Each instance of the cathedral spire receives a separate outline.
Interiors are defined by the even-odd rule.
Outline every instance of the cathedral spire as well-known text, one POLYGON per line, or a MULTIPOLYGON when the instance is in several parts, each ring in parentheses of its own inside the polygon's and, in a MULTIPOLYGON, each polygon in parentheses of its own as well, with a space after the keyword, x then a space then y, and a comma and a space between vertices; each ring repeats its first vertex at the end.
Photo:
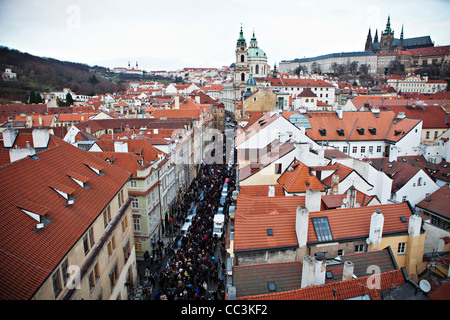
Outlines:
POLYGON ((376 29, 375 35, 374 37, 374 41, 372 42, 377 43, 379 42, 378 37, 378 30, 376 29))
POLYGON ((371 28, 369 28, 369 30, 366 41, 365 47, 365 51, 372 51, 372 43, 371 28))
POLYGON ((403 40, 404 34, 403 29, 403 25, 402 23, 401 35, 400 36, 400 40, 403 40))
POLYGON ((384 34, 388 34, 393 33, 390 26, 390 16, 389 14, 386 26, 386 28, 383 33, 384 34))

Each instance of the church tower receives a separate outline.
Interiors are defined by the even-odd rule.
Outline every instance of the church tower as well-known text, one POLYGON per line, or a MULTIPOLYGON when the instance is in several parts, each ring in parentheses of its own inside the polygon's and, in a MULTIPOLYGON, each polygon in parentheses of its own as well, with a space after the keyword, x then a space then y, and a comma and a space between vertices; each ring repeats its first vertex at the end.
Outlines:
POLYGON ((380 43, 380 53, 384 53, 392 51, 391 50, 391 45, 394 39, 394 30, 391 29, 390 24, 390 16, 388 16, 387 25, 386 23, 386 28, 382 33, 380 43))
POLYGON ((372 41, 371 30, 369 27, 369 30, 366 41, 365 47, 365 51, 372 51, 372 41))
POLYGON ((250 73, 248 62, 248 50, 246 41, 243 34, 242 26, 241 26, 239 38, 238 37, 236 48, 236 59, 234 71, 234 79, 236 84, 245 84, 249 77, 250 73))

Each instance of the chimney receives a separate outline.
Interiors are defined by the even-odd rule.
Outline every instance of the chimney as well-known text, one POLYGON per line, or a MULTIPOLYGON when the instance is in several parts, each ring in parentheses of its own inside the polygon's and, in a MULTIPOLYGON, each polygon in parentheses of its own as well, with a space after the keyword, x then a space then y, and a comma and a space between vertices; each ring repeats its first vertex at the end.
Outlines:
POLYGON ((128 144, 126 142, 120 141, 115 141, 114 144, 114 151, 120 153, 127 153, 128 151, 128 144))
POLYGON ((301 288, 318 285, 321 285, 325 283, 326 275, 326 260, 319 260, 314 257, 306 256, 303 259, 302 271, 301 284, 301 288))
POLYGON ((343 110, 340 108, 339 107, 336 111, 337 115, 340 120, 342 120, 343 116, 343 110))
POLYGON ((398 147, 394 145, 392 145, 390 146, 389 157, 389 162, 392 162, 397 161, 398 149, 398 147))
POLYGON ((398 116, 397 114, 397 119, 399 119, 400 120, 405 118, 405 113, 403 112, 399 112, 398 116))
POLYGON ((12 148, 17 137, 19 133, 20 132, 16 129, 12 129, 8 128, 7 129, 3 131, 2 136, 3 134, 4 147, 7 148, 12 148))
POLYGON ((383 228, 384 221, 384 217, 380 210, 376 209, 374 213, 372 214, 371 218, 369 236, 369 243, 374 243, 378 244, 381 243, 383 228))
POLYGON ((198 104, 200 104, 200 96, 195 96, 195 102, 198 104))
POLYGON ((50 136, 50 135, 47 129, 42 129, 38 128, 40 129, 34 129, 32 132, 33 142, 34 148, 47 148, 49 142, 50 136))
POLYGON ((345 262, 344 262, 342 278, 342 281, 347 280, 349 280, 353 278, 354 266, 354 265, 352 262, 348 261, 345 262))
POLYGON ((332 176, 330 192, 328 193, 331 195, 338 194, 339 186, 339 175, 337 174, 333 174, 332 176))
POLYGON ((275 190, 274 186, 270 185, 268 188, 268 197, 274 197, 275 195, 275 190))
POLYGON ((301 288, 312 286, 314 285, 315 271, 315 262, 313 258, 309 256, 305 256, 303 259, 302 269, 301 284, 301 288))
POLYGON ((409 221, 408 230, 408 234, 413 237, 416 237, 420 235, 421 227, 422 223, 422 219, 419 214, 415 214, 410 216, 409 221))
POLYGON ((320 285, 325 284, 326 274, 326 260, 319 260, 316 256, 314 259, 315 263, 314 278, 314 285, 320 285))
POLYGON ((35 149, 30 146, 28 140, 25 148, 12 148, 9 150, 10 160, 11 163, 18 160, 25 158, 28 156, 30 156, 36 154, 35 149))
POLYGON ((306 190, 305 201, 305 205, 308 210, 308 212, 313 212, 320 211, 321 203, 321 192, 315 190, 309 189, 306 190))
POLYGON ((180 98, 177 94, 174 98, 175 102, 175 106, 174 107, 175 109, 179 109, 180 107, 180 98))
POLYGON ((356 201, 356 190, 353 185, 352 185, 347 193, 347 202, 346 207, 351 208, 355 207, 356 201))
POLYGON ((298 206, 296 210, 296 220, 295 229, 299 248, 306 246, 308 233, 309 212, 306 206, 298 206))

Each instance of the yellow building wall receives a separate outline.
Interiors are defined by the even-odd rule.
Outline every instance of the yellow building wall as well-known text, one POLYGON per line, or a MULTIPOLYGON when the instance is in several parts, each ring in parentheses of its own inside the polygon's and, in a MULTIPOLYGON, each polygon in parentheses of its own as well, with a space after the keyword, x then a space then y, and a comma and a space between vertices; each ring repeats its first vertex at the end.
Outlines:
POLYGON ((425 238, 425 232, 416 237, 412 237, 408 235, 392 236, 384 236, 380 244, 370 244, 368 251, 372 251, 381 250, 389 246, 391 247, 394 257, 399 268, 405 267, 410 279, 418 283, 418 274, 424 271, 425 267, 422 261, 423 257, 425 238), (400 243, 406 243, 404 253, 399 253, 399 247, 400 243))
MULTIPOLYGON (((125 285, 127 274, 134 281, 137 276, 133 231, 133 223, 131 215, 131 203, 125 213, 102 248, 95 261, 91 266, 83 278, 79 279, 77 286, 70 284, 68 285, 76 288, 71 298, 73 300, 86 300, 97 299, 100 293, 102 293, 102 299, 115 299, 119 297, 122 299, 127 299, 127 293, 125 285), (119 276, 116 282, 116 286, 111 289, 109 274, 113 265, 117 261, 119 276), (96 281, 95 287, 91 291, 89 283, 89 275, 97 263, 99 267, 99 277, 96 281), (108 252, 108 243, 114 236, 115 248, 111 256, 108 252), (125 261, 123 249, 128 240, 130 252, 127 262, 125 261)), ((103 214, 100 214, 92 224, 94 239, 94 243, 86 256, 84 252, 83 236, 77 241, 71 250, 47 279, 33 297, 32 300, 51 300, 60 299, 68 289, 72 289, 67 286, 62 285, 63 289, 57 297, 54 296, 52 275, 56 272, 58 272, 60 279, 62 275, 61 265, 63 261, 67 260, 67 263, 69 276, 74 275, 79 273, 81 268, 107 230, 104 224, 103 214)), ((111 214, 111 222, 119 213, 119 208, 118 195, 110 202, 111 214)), ((127 186, 124 186, 123 191, 125 202, 128 193, 127 186)))
POLYGON ((272 92, 272 90, 265 89, 261 89, 256 92, 245 100, 243 103, 242 114, 244 118, 247 111, 270 111, 274 109, 276 104, 276 94, 272 92))

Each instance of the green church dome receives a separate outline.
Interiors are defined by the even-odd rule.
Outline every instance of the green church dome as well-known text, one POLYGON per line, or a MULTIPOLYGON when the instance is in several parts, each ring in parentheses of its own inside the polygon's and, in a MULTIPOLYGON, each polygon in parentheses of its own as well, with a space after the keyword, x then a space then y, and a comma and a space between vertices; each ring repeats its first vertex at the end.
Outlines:
POLYGON ((267 58, 266 53, 262 50, 258 48, 254 48, 250 47, 249 49, 248 47, 248 58, 267 58))

